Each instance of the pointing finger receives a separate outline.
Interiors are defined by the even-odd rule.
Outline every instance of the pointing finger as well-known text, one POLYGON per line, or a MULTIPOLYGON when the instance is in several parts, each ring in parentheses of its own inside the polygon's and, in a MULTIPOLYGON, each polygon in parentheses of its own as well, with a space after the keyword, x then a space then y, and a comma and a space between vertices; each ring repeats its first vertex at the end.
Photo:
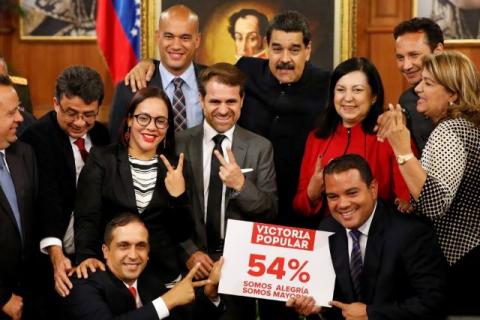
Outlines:
POLYGON ((338 308, 343 310, 346 306, 347 305, 338 301, 330 301, 329 303, 330 305, 338 308))
POLYGON ((227 153, 230 164, 237 164, 235 157, 232 150, 229 148, 227 148, 227 153))
POLYGON ((227 166, 228 164, 225 159, 222 155, 218 150, 215 150, 214 153, 217 158, 222 166, 227 166))
POLYGON ((185 277, 185 279, 191 280, 195 277, 194 276, 200 267, 201 265, 200 263, 196 263, 195 265, 189 272, 185 277))
POLYGON ((183 152, 182 154, 181 152, 180 154, 177 166, 177 170, 181 172, 183 172, 184 156, 183 152))

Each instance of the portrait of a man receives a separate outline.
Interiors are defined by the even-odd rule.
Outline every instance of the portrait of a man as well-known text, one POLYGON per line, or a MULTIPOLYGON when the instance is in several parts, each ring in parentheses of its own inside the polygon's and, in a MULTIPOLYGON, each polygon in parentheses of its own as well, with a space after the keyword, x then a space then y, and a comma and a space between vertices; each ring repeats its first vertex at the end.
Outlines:
POLYGON ((244 8, 232 14, 229 18, 229 23, 228 30, 235 43, 236 55, 237 60, 243 56, 250 56, 262 58, 267 58, 266 45, 266 31, 269 23, 266 15, 252 8, 244 8))

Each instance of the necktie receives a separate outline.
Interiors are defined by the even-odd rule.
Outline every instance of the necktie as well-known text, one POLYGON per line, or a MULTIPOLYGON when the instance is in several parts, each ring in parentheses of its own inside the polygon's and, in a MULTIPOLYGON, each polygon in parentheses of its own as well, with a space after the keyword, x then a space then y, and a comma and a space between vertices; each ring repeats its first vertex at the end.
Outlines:
MULTIPOLYGON (((206 227, 208 248, 215 251, 220 243, 221 217, 221 207, 223 183, 218 175, 220 166, 220 164, 216 156, 212 153, 210 172, 209 189, 207 207, 207 216, 206 227)), ((223 155, 221 144, 226 137, 227 136, 218 134, 213 139, 215 146, 213 151, 218 150, 223 155)))
POLYGON ((135 302, 135 306, 136 305, 136 301, 137 291, 135 288, 136 287, 131 286, 127 289, 131 292, 130 293, 132 296, 135 302))
POLYGON ((88 152, 85 147, 85 139, 81 138, 78 138, 78 139, 74 141, 74 143, 77 147, 78 148, 81 155, 82 159, 84 162, 85 163, 89 153, 88 152))
POLYGON ((186 107, 185 97, 181 88, 184 82, 181 78, 177 77, 172 80, 174 87, 174 92, 172 102, 173 106, 174 121, 175 127, 175 131, 179 131, 187 128, 187 124, 186 107))
POLYGON ((363 266, 361 253, 360 242, 361 232, 355 229, 354 229, 349 232, 349 234, 352 239, 352 244, 353 244, 351 253, 350 266, 350 270, 352 281, 353 287, 359 301, 361 298, 361 277, 363 266))
POLYGON ((21 219, 19 211, 15 188, 12 180, 11 176, 6 167, 5 158, 5 154, 0 151, 0 184, 12 210, 20 235, 23 241, 23 235, 22 230, 21 219))

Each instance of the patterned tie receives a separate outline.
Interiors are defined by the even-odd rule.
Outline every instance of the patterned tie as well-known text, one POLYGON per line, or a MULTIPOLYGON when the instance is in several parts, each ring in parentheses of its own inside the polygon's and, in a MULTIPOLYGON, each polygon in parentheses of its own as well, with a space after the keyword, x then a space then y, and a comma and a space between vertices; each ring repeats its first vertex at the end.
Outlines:
POLYGON ((353 244, 351 253, 350 266, 350 270, 353 286, 358 300, 361 300, 361 276, 363 267, 360 244, 360 238, 362 234, 359 230, 354 229, 349 232, 349 234, 352 239, 353 244))
POLYGON ((175 131, 179 131, 187 128, 187 123, 186 106, 185 97, 181 88, 184 82, 181 78, 178 77, 171 80, 174 85, 174 92, 172 102, 173 106, 174 121, 175 127, 175 131))
POLYGON ((2 152, 0 152, 0 184, 13 212, 14 216, 22 241, 23 241, 23 237, 21 219, 19 211, 15 188, 12 180, 11 176, 6 167, 5 158, 5 154, 2 152))
POLYGON ((220 164, 217 158, 214 154, 213 151, 218 150, 223 155, 221 144, 226 137, 225 135, 217 134, 213 139, 215 146, 212 152, 210 172, 209 189, 207 207, 207 217, 206 226, 208 247, 215 252, 220 243, 221 227, 221 211, 222 195, 223 183, 218 175, 220 167, 220 164))
POLYGON ((85 147, 85 139, 81 138, 78 138, 78 139, 74 141, 74 143, 77 147, 81 155, 83 161, 86 163, 86 160, 89 154, 85 147))

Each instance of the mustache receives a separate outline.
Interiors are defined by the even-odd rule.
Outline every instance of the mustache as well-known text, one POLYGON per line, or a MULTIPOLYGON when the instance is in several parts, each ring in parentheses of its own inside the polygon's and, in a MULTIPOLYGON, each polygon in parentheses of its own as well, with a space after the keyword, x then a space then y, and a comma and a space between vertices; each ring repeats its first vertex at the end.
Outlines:
POLYGON ((294 70, 294 66, 295 67, 292 63, 285 62, 281 62, 276 65, 276 69, 283 70, 294 70))

